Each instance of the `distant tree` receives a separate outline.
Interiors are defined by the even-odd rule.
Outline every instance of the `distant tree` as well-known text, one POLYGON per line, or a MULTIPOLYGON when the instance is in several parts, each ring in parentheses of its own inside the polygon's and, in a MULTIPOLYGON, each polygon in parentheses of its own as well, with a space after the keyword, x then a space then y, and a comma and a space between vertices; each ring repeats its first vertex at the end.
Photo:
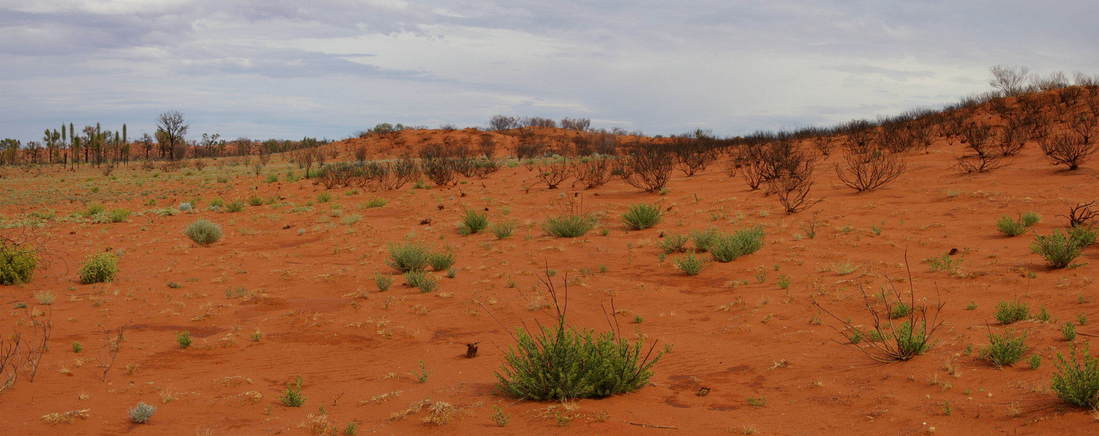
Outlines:
POLYGON ((183 158, 186 150, 185 137, 189 127, 186 123, 181 112, 177 111, 170 111, 161 114, 158 118, 157 123, 156 139, 159 143, 162 157, 166 155, 172 160, 183 158), (179 153, 182 149, 183 154, 179 153))
POLYGON ((998 90, 1005 96, 1012 96, 1020 94, 1025 90, 1024 84, 1027 80, 1029 76, 1029 68, 1022 66, 1013 66, 997 65, 990 68, 993 77, 989 82, 991 86, 998 90))
POLYGON ((580 131, 587 131, 590 127, 591 122, 590 119, 584 118, 563 118, 560 122, 561 128, 566 129, 580 131))

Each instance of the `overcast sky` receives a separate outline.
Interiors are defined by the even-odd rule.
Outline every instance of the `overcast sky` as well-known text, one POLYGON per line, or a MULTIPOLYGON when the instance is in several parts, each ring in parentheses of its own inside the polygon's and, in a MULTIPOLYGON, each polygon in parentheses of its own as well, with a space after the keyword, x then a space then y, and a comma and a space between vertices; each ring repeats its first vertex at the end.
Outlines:
POLYGON ((942 1, 628 0, 549 1, 277 0, 0 0, 0 137, 40 139, 42 131, 70 121, 79 126, 100 121, 113 130, 128 122, 130 135, 151 132, 158 113, 180 109, 191 123, 191 137, 209 132, 257 138, 344 137, 383 121, 428 126, 484 126, 493 114, 592 118, 593 126, 669 134, 703 127, 723 135, 825 124, 953 102, 960 96, 988 90, 988 67, 995 64, 1027 64, 1032 70, 1099 73, 1099 6, 1095 0, 1021 1, 942 1))

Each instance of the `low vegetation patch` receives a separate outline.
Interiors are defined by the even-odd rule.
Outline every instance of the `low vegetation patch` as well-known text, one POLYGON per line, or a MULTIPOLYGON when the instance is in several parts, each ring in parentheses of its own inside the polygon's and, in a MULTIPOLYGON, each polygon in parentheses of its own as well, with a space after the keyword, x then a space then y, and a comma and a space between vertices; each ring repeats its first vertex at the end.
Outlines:
POLYGON ((1058 370, 1053 376, 1051 388, 1061 400, 1078 407, 1093 409, 1099 407, 1099 359, 1092 357, 1086 347, 1081 354, 1074 344, 1068 360, 1058 352, 1056 364, 1058 370))
POLYGON ((459 234, 466 235, 475 234, 481 232, 488 226, 489 222, 486 214, 470 209, 466 211, 458 228, 459 234))
POLYGON ((1012 332, 1005 332, 1001 334, 997 334, 989 332, 989 345, 983 352, 981 356, 997 367, 1010 366, 1019 361, 1027 349, 1025 343, 1026 333, 1013 334, 1012 332))
POLYGON ((690 276, 694 276, 700 273, 705 268, 705 260, 693 254, 688 254, 686 255, 675 259, 675 266, 681 271, 690 276))
POLYGON ((1032 226, 1036 224, 1040 221, 1040 216, 1034 212, 1029 212, 1022 215, 1017 219, 1005 215, 1000 218, 996 224, 999 231, 1003 234, 1010 237, 1018 236, 1026 232, 1032 226))
POLYGON ((1029 309, 1026 304, 1018 301, 1014 301, 1012 302, 1000 302, 997 307, 995 318, 1002 324, 1006 325, 1027 319, 1029 316, 1029 309))

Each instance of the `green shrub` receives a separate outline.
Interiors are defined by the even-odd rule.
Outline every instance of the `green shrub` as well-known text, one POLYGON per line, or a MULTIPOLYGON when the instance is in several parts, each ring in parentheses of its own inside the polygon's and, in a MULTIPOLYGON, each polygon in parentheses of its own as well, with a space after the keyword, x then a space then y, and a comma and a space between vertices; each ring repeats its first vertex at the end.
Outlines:
POLYGON ((366 208, 379 208, 384 206, 387 204, 387 200, 383 198, 376 197, 369 199, 366 203, 366 208))
POLYGON ((326 203, 330 201, 331 199, 331 194, 327 192, 321 192, 317 197, 317 202, 322 203, 326 203))
POLYGON ((442 271, 451 268, 455 262, 455 257, 453 253, 448 251, 444 253, 430 253, 428 261, 434 271, 442 271))
POLYGON ((115 254, 108 252, 102 252, 89 257, 79 271, 80 283, 87 284, 113 281, 117 273, 118 269, 117 264, 118 258, 115 254))
POLYGON ((254 207, 258 206, 262 206, 264 202, 263 199, 258 196, 251 196, 248 200, 249 205, 254 207))
POLYGON ((894 337, 896 347, 900 355, 913 356, 923 354, 930 346, 929 339, 926 330, 923 326, 917 329, 913 329, 911 320, 906 320, 898 325, 892 332, 894 337))
POLYGON ((686 235, 676 234, 665 236, 665 238, 661 241, 661 247, 664 253, 668 254, 686 251, 686 243, 688 242, 688 238, 686 235))
POLYGON ((952 256, 948 254, 944 254, 942 255, 925 259, 924 262, 928 264, 931 272, 944 271, 953 274, 957 274, 964 260, 961 256, 952 256))
POLYGON ((1034 212, 1027 212, 1022 214, 1020 219, 1023 225, 1027 227, 1031 227, 1039 223, 1041 219, 1040 215, 1034 212))
POLYGON ((392 279, 389 277, 376 272, 374 279, 376 285, 379 291, 385 291, 389 289, 392 283, 392 279))
POLYGON ((1056 365, 1058 371, 1054 375, 1052 381, 1052 389, 1060 399, 1072 405, 1094 409, 1099 406, 1099 359, 1093 358, 1086 347, 1082 355, 1078 355, 1076 346, 1074 344, 1070 356, 1071 360, 1067 360, 1058 352, 1056 365))
POLYGON ((701 258, 692 254, 687 254, 687 255, 677 258, 674 262, 677 268, 690 276, 694 276, 700 273, 705 268, 705 261, 701 258))
POLYGON ((989 333, 989 339, 990 345, 983 351, 982 356, 987 360, 997 367, 1010 366, 1021 359, 1022 356, 1026 351, 1025 341, 1026 337, 1025 333, 1016 335, 1009 332, 1005 332, 1002 334, 989 333))
POLYGON ((1076 325, 1071 322, 1067 322, 1062 326, 1061 331, 1063 339, 1067 341, 1072 341, 1076 338, 1077 334, 1076 329, 1076 325))
POLYGON ((129 210, 123 209, 112 209, 111 211, 104 213, 97 214, 93 217, 93 221, 97 223, 116 223, 125 222, 131 213, 129 210))
POLYGON ((479 233, 487 227, 489 223, 487 218, 487 214, 481 213, 471 209, 467 209, 463 217, 458 230, 460 234, 467 235, 479 233))
POLYGON ((1096 243, 1096 232, 1092 227, 1080 226, 1069 228, 1069 237, 1074 243, 1082 248, 1085 248, 1096 243))
POLYGON ((406 272, 404 276, 406 284, 410 287, 416 288, 425 293, 433 291, 437 287, 437 283, 434 278, 423 270, 415 270, 406 272))
POLYGON ((128 413, 131 421, 136 424, 145 424, 155 413, 156 407, 140 401, 134 408, 129 409, 128 413))
POLYGON ((995 317, 1000 323, 1005 325, 1024 320, 1029 317, 1029 310, 1027 304, 1017 301, 1012 302, 1000 302, 997 307, 995 317))
POLYGON ((1020 235, 1026 232, 1027 226, 1021 221, 1005 215, 998 220, 996 224, 999 231, 1008 236, 1012 237, 1020 235))
POLYGON ((640 339, 634 342, 616 336, 609 332, 597 335, 591 330, 575 330, 565 326, 562 318, 556 327, 542 327, 536 333, 520 328, 516 336, 518 342, 515 348, 506 351, 504 366, 496 374, 501 390, 515 397, 539 401, 552 401, 583 398, 596 398, 634 391, 644 386, 652 375, 651 368, 660 358, 659 354, 654 358, 648 359, 640 339))
POLYGON ((38 263, 38 259, 36 251, 32 249, 6 240, 0 239, 0 284, 5 285, 19 284, 29 282, 38 263))
POLYGON ((543 226, 544 231, 548 234, 557 237, 570 238, 582 236, 595 227, 596 221, 593 217, 582 215, 564 215, 547 219, 543 226))
POLYGON ((184 234, 197 243, 204 246, 216 242, 222 238, 222 231, 219 225, 203 219, 199 219, 191 224, 184 230, 184 234))
POLYGON ((236 200, 229 203, 226 207, 226 211, 230 213, 234 213, 241 212, 245 206, 244 201, 236 200))
POLYGON ((285 406, 290 407, 300 407, 305 403, 306 399, 301 391, 302 387, 302 381, 299 376, 294 383, 289 384, 283 394, 280 398, 280 402, 285 406))
POLYGON ((901 302, 897 302, 892 305, 888 315, 890 319, 895 319, 902 318, 907 316, 911 313, 912 307, 905 303, 901 302))
POLYGON ((495 235, 497 239, 504 239, 510 237, 513 233, 515 224, 511 222, 495 222, 490 227, 490 231, 495 235))
POLYGON ((691 238, 696 249, 701 252, 709 251, 714 244, 722 235, 714 228, 704 230, 691 232, 691 238))
POLYGON ((741 230, 731 235, 723 235, 717 238, 709 248, 710 253, 714 259, 720 262, 730 262, 742 256, 754 253, 762 247, 764 233, 761 227, 756 227, 749 229, 741 230))
POLYGON ((181 349, 185 349, 189 347, 192 343, 191 335, 190 335, 189 331, 183 331, 177 334, 177 342, 181 349))
POLYGON ((389 266, 402 273, 410 271, 420 271, 427 267, 429 263, 430 253, 426 247, 415 243, 411 242, 397 245, 392 245, 389 247, 390 259, 387 263, 389 266))
POLYGON ((623 215, 623 220, 628 229, 635 230, 640 230, 649 228, 655 225, 660 221, 662 213, 659 207, 649 204, 638 204, 630 206, 629 210, 623 215))
POLYGON ((1031 246, 1033 252, 1040 255, 1049 263, 1052 268, 1064 268, 1070 265, 1073 260, 1079 256, 1089 237, 1094 243, 1094 233, 1085 228, 1083 232, 1079 232, 1074 236, 1055 230, 1050 236, 1037 235, 1031 246))

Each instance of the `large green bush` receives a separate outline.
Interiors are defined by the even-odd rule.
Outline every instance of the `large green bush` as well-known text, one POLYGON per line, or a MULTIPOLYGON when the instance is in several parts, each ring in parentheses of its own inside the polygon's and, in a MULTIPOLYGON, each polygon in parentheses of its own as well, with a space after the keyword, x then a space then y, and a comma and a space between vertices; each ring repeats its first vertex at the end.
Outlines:
POLYGON ((5 285, 11 285, 29 282, 36 267, 38 262, 37 254, 33 249, 7 241, 2 241, 0 244, 0 284, 5 285))
POLYGON ((1042 256, 1052 268, 1064 268, 1069 266, 1075 258, 1079 256, 1084 247, 1095 242, 1095 233, 1091 229, 1083 228, 1074 228, 1067 234, 1058 230, 1047 236, 1043 235, 1037 235, 1031 247, 1033 252, 1042 256))
POLYGON ((1056 362, 1057 370, 1052 379, 1052 390, 1057 393, 1059 398, 1072 405, 1094 409, 1099 406, 1099 359, 1092 357, 1087 348, 1080 355, 1074 344, 1069 359, 1058 353, 1056 362))

